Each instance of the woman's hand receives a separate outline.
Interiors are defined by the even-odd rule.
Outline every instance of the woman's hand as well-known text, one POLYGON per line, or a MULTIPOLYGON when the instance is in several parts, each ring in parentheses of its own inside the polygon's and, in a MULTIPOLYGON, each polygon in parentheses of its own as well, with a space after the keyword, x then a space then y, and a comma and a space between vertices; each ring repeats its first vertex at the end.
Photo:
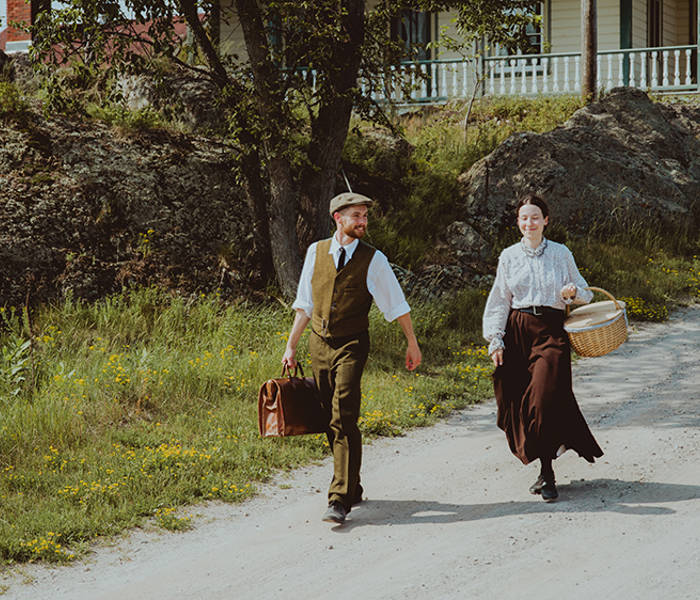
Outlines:
POLYGON ((568 303, 574 300, 576 296, 577 292, 577 288, 575 284, 571 283, 562 287, 561 292, 560 290, 560 295, 563 300, 568 303))
POLYGON ((501 366, 503 363, 503 349, 497 349, 499 350, 495 350, 491 355, 491 358, 493 362, 495 367, 501 366))

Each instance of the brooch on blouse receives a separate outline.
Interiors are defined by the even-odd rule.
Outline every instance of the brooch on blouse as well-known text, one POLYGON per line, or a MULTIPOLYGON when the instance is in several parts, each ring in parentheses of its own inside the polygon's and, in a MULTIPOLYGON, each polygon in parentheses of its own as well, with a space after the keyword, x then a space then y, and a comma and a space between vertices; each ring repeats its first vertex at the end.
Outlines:
POLYGON ((525 244, 523 240, 521 240, 521 248, 526 255, 526 256, 531 257, 541 256, 546 248, 547 246, 547 239, 543 237, 543 240, 537 248, 532 248, 525 244))

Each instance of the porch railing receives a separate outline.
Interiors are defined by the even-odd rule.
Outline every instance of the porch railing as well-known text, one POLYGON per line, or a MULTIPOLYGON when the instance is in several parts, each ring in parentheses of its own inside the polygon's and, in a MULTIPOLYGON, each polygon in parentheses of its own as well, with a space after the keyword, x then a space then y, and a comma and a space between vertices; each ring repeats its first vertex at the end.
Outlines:
MULTIPOLYGON (((635 87, 651 91, 697 91, 697 84, 693 65, 697 55, 697 45, 656 48, 642 48, 600 51, 597 56, 597 86, 600 91, 615 87, 635 87)), ((556 53, 558 54, 524 55, 507 57, 489 57, 483 59, 483 75, 486 95, 526 95, 568 93, 581 93, 581 53, 556 53)))
MULTIPOLYGON (((358 84, 365 95, 370 95, 377 103, 390 99, 398 103, 442 103, 450 100, 470 97, 478 84, 477 95, 532 96, 540 94, 579 94, 581 90, 582 64, 580 52, 531 55, 495 56, 472 60, 458 59, 443 59, 402 63, 388 69, 384 77, 370 81, 361 77, 358 84)), ((646 91, 665 92, 699 91, 696 74, 697 45, 654 48, 641 48, 600 51, 597 56, 597 90, 607 90, 619 86, 640 88, 646 91)), ((302 70, 301 75, 313 89, 316 85, 316 73, 312 70, 302 70)))

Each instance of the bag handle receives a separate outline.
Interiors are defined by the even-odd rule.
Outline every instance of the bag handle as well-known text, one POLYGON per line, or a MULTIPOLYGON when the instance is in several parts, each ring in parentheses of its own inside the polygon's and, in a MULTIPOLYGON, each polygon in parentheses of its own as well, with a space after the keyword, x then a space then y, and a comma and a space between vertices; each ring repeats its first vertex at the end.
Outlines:
POLYGON ((292 371, 287 363, 283 364, 281 376, 284 377, 286 373, 289 378, 293 378, 297 377, 297 368, 301 374, 301 377, 304 378, 305 377, 303 369, 301 363, 297 361, 295 368, 292 371))

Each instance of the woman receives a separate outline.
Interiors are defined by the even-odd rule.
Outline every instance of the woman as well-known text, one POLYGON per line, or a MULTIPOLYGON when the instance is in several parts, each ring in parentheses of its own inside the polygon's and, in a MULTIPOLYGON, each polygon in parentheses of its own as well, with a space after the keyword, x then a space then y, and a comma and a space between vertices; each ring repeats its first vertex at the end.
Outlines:
POLYGON ((525 465, 539 458, 541 465, 540 475, 529 491, 549 502, 558 498, 552 461, 568 449, 572 449, 591 463, 603 454, 585 422, 572 391, 570 349, 568 339, 563 327, 566 305, 572 302, 587 303, 593 297, 577 268, 573 256, 566 246, 547 240, 543 232, 548 222, 548 207, 544 200, 533 194, 520 201, 517 210, 518 226, 523 236, 521 241, 505 249, 500 255, 496 277, 485 307, 483 322, 484 337, 489 341, 489 354, 496 368, 493 377, 498 410, 497 423, 505 432, 511 450, 525 465))

